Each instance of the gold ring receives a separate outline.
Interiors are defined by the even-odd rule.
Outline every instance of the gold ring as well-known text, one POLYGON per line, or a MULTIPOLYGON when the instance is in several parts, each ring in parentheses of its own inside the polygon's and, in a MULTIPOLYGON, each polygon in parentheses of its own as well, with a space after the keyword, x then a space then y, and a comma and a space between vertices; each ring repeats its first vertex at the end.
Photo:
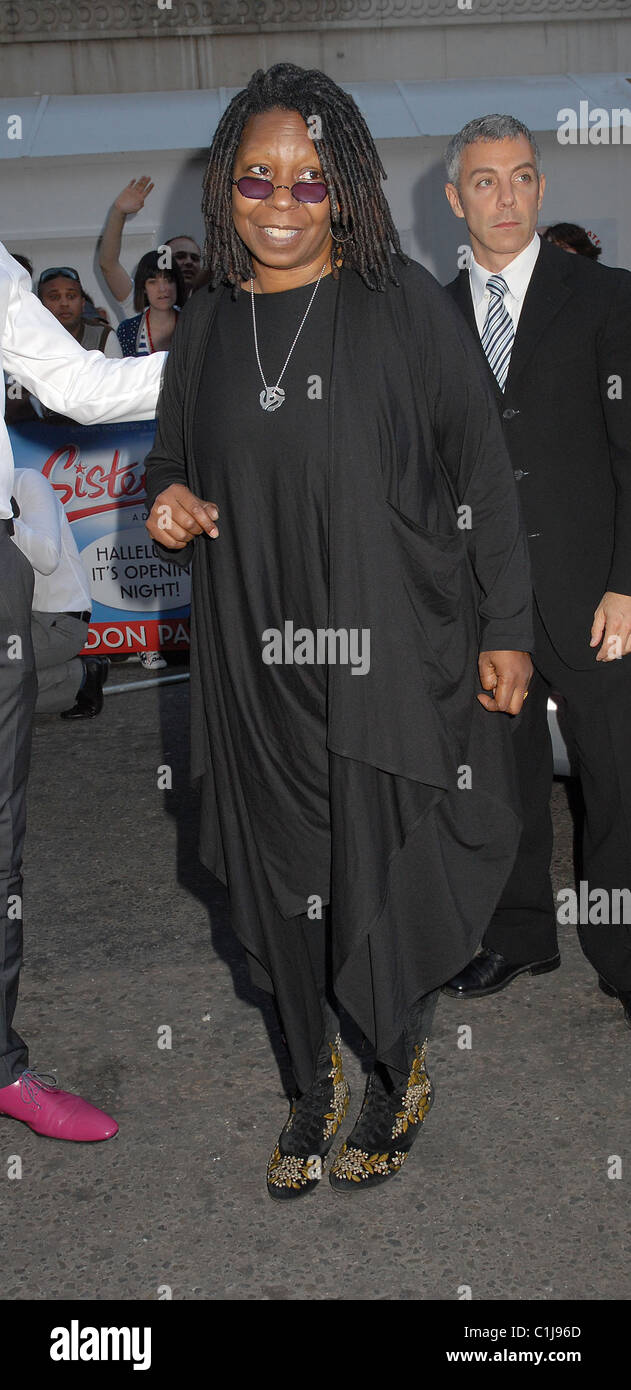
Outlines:
POLYGON ((527 689, 524 693, 523 698, 524 702, 528 697, 529 692, 527 689))

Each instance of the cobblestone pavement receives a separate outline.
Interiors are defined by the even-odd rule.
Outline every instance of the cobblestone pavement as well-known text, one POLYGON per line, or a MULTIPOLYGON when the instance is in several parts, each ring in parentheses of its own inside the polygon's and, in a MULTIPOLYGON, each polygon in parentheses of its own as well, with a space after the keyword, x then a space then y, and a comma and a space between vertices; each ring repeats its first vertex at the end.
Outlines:
MULTIPOLYGON (((54 717, 36 722, 25 865, 26 957, 17 1023, 31 1045, 31 1064, 115 1114, 121 1133, 103 1145, 72 1145, 39 1138, 18 1122, 0 1120, 0 1189, 5 1299, 160 1299, 167 1288, 177 1300, 458 1300, 470 1287, 472 1299, 629 1299, 630 1178, 629 1059, 631 1040, 618 1004, 602 996, 571 928, 561 929, 562 970, 539 978, 524 976, 499 996, 465 1006, 442 998, 429 1057, 438 1099, 402 1175, 383 1188, 340 1199, 324 1180, 316 1194, 292 1206, 271 1203, 264 1188, 266 1161, 287 1115, 278 1033, 266 997, 253 989, 229 926, 225 893, 196 862, 195 804, 187 779, 187 684, 109 695, 100 719, 72 726, 54 717), (172 767, 173 790, 158 789, 159 767, 172 767), (457 1046, 462 1023, 472 1027, 471 1049, 457 1046), (622 1178, 607 1176, 614 1155, 622 1158, 622 1178), (21 1157, 22 1179, 7 1177, 15 1155, 21 1157), (159 1047, 165 1025, 172 1030, 172 1048, 159 1047)), ((565 786, 555 784, 555 887, 571 885, 571 828, 565 786)), ((345 1134, 364 1090, 361 1058, 346 1047, 353 1100, 345 1134)), ((118 673, 116 681, 140 678, 137 666, 118 673)))

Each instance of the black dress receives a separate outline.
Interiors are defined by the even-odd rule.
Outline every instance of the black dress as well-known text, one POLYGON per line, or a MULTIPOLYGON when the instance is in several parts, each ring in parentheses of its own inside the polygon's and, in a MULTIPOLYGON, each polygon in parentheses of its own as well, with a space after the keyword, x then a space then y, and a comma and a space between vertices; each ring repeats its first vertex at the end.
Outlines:
MULTIPOLYGON (((300 660, 309 653, 299 635, 326 631, 328 620, 328 398, 337 282, 330 273, 321 280, 281 382, 287 396, 277 411, 265 412, 259 402, 263 384, 256 357, 250 292, 223 299, 202 371, 194 415, 193 446, 204 495, 218 505, 220 537, 210 548, 217 665, 222 689, 205 693, 212 710, 214 790, 220 810, 228 883, 247 912, 247 895, 257 898, 250 906, 267 925, 277 998, 289 1039, 306 1027, 304 1067, 309 1069, 320 1026, 317 998, 324 981, 324 907, 329 903, 331 851, 328 753, 326 745, 327 664, 300 660), (297 993, 308 994, 312 968, 317 982, 313 1001, 294 1000, 299 976, 307 975, 297 993)), ((313 283, 296 289, 254 296, 258 347, 267 385, 275 385, 314 290, 313 283)), ((297 1073, 303 1072, 298 1035, 291 1048, 297 1073)), ((250 970, 259 984, 270 984, 251 957, 250 970)))
MULTIPOLYGON (((325 631, 328 619, 327 406, 336 282, 331 275, 323 277, 281 383, 287 398, 275 412, 264 412, 259 399, 263 386, 255 353, 250 292, 224 299, 202 373, 194 420, 194 447, 205 496, 218 503, 220 538, 211 549, 212 580, 226 704, 221 726, 221 747, 230 754, 248 810, 250 833, 277 908, 285 919, 305 912, 311 894, 328 903, 330 870, 329 786, 326 741, 327 665, 264 661, 263 657, 277 655, 270 632, 278 633, 283 657, 294 655, 293 630, 325 631)), ((293 290, 254 296, 260 359, 268 384, 275 384, 314 289, 313 283, 293 290)), ((224 778, 221 796, 234 796, 234 773, 224 778)))

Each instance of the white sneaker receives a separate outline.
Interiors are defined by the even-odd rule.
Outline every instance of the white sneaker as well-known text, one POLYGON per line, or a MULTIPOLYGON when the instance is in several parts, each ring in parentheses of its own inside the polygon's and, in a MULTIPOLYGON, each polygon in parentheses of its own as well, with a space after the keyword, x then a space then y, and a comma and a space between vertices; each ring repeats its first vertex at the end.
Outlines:
POLYGON ((144 669, 151 670, 156 670, 166 667, 167 663, 158 651, 148 651, 140 653, 140 662, 144 669))

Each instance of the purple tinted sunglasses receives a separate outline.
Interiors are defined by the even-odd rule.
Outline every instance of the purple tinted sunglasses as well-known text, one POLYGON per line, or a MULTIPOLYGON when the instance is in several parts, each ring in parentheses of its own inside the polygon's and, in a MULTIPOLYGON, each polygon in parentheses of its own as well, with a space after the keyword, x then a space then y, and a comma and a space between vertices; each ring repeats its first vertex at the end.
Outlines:
MULTIPOLYGON (((251 199, 265 200, 278 188, 290 188, 286 185, 275 185, 269 180, 251 176, 246 176, 236 180, 231 180, 231 184, 237 187, 242 196, 251 199)), ((304 181, 295 183, 291 188, 292 195, 296 201, 306 203, 320 203, 327 197, 327 188, 325 183, 304 181)))

